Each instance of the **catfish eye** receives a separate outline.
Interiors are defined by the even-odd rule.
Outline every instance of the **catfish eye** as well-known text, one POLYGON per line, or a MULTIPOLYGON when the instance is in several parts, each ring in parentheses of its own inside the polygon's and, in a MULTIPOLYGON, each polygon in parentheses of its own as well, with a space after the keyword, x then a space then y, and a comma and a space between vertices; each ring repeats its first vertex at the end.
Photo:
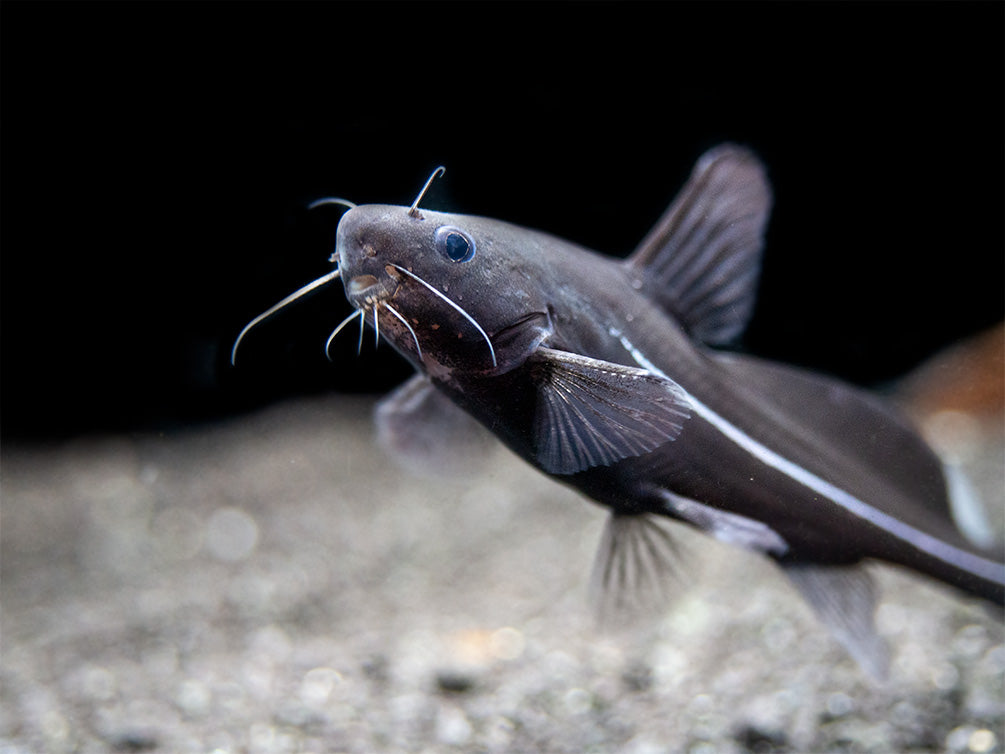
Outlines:
POLYGON ((435 232, 435 244, 437 249, 451 261, 460 263, 470 261, 475 255, 475 242, 465 231, 453 226, 442 226, 435 232))

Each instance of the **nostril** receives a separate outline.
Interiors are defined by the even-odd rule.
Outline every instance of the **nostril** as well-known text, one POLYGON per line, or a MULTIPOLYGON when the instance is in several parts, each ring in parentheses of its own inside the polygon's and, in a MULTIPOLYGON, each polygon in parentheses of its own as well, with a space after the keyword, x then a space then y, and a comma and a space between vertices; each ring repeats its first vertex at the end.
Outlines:
POLYGON ((367 274, 354 277, 348 282, 347 292, 352 295, 357 295, 378 283, 377 278, 372 275, 367 274))

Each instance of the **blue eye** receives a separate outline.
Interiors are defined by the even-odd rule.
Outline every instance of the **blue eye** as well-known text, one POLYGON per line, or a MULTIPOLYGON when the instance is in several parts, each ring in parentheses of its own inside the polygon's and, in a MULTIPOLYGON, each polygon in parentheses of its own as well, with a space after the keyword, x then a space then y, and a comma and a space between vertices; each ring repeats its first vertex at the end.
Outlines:
POLYGON ((475 256, 475 242, 465 231, 453 226, 442 226, 435 232, 435 244, 438 250, 451 261, 460 263, 469 261, 475 256))

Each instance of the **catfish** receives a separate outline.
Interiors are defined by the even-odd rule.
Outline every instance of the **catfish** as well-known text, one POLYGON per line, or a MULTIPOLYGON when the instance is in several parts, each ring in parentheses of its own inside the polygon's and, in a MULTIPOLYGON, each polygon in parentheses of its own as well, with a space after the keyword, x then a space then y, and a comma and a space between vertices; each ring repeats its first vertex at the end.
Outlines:
POLYGON ((436 170, 411 206, 357 205, 339 199, 321 200, 347 206, 337 228, 334 269, 254 319, 236 339, 232 359, 246 332, 293 300, 339 278, 354 312, 333 331, 330 341, 353 320, 370 327, 414 366, 417 374, 378 405, 378 428, 400 450, 428 438, 469 438, 475 420, 531 465, 611 510, 595 565, 595 579, 613 611, 627 606, 631 592, 661 591, 675 560, 674 534, 660 523, 671 518, 774 560, 845 648, 871 674, 882 678, 888 669, 888 650, 873 628, 877 591, 867 564, 874 559, 906 567, 1000 606, 1005 598, 1005 570, 1001 549, 989 554, 962 535, 953 523, 952 509, 954 485, 939 459, 906 420, 874 394, 822 375, 725 349, 741 336, 753 312, 772 194, 764 166, 749 149, 726 143, 705 153, 668 209, 627 260, 606 256, 552 235, 492 219, 418 209, 436 170))

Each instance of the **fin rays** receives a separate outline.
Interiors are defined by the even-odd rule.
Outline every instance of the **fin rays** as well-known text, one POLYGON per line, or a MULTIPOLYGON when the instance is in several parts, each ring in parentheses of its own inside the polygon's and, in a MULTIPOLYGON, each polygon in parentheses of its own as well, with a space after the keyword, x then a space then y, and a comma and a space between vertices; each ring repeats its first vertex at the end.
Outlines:
POLYGON ((764 234, 772 199, 763 168, 755 156, 746 149, 727 144, 709 151, 700 159, 686 185, 653 229, 626 263, 643 275, 651 295, 677 318, 694 337, 714 345, 727 342, 742 332, 752 312, 764 234))
POLYGON ((553 474, 571 474, 596 466, 608 465, 624 458, 642 455, 677 437, 690 415, 689 397, 681 387, 668 378, 642 370, 541 347, 535 352, 534 361, 539 400, 534 422, 537 458, 543 469, 553 474))
POLYGON ((612 514, 605 525, 591 575, 590 590, 600 624, 608 628, 617 628, 647 617, 655 617, 669 602, 677 586, 682 582, 680 566, 683 560, 678 544, 664 528, 665 524, 654 516, 640 515, 612 514))
POLYGON ((875 679, 882 680, 888 675, 889 655, 886 644, 873 627, 877 588, 871 575, 862 564, 838 566, 803 563, 782 564, 784 571, 793 584, 813 608, 819 618, 854 660, 875 679))

